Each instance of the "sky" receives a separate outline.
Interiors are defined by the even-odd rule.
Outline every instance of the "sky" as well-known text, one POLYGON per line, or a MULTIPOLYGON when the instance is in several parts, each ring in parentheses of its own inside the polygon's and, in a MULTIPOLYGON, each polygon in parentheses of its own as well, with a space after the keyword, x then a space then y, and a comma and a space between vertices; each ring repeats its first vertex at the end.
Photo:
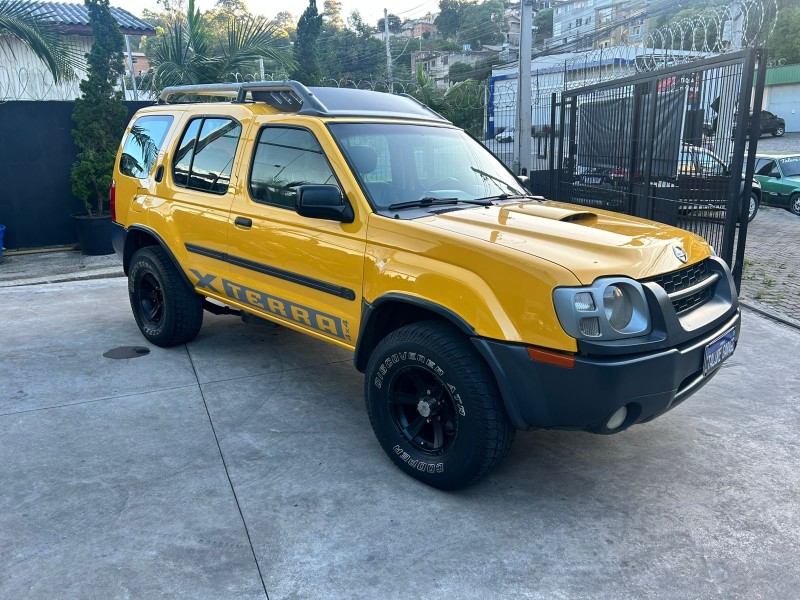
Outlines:
MULTIPOLYGON (((379 0, 340 0, 343 7, 342 14, 345 19, 354 10, 358 10, 365 22, 376 25, 378 20, 383 17, 383 9, 387 8, 389 12, 398 15, 402 20, 406 19, 422 17, 428 12, 438 12, 438 0, 379 0)), ((280 11, 287 10, 298 18, 308 5, 308 0, 285 0, 281 2, 268 2, 264 0, 245 0, 250 12, 273 17, 280 11)), ((146 8, 153 10, 159 8, 155 0, 111 0, 111 5, 120 7, 140 17, 142 10, 146 8)), ((197 6, 202 12, 214 7, 215 0, 195 0, 197 6)), ((324 0, 317 0, 318 11, 322 12, 324 0)))

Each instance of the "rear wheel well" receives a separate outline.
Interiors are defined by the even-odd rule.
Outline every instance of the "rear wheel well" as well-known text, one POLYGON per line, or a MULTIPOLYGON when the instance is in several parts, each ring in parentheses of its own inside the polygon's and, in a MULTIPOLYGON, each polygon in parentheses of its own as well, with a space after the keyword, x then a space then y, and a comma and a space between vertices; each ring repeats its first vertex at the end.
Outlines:
POLYGON ((127 234, 125 241, 125 245, 123 257, 123 266, 124 272, 127 276, 132 256, 135 252, 141 248, 154 245, 161 245, 158 239, 154 236, 144 231, 136 229, 132 229, 127 234))
POLYGON ((452 323, 468 336, 472 332, 469 325, 447 309, 432 304, 425 306, 402 300, 388 300, 374 306, 364 303, 364 316, 354 359, 356 368, 361 372, 365 372, 369 357, 380 341, 392 332, 409 324, 424 321, 443 321, 452 323))

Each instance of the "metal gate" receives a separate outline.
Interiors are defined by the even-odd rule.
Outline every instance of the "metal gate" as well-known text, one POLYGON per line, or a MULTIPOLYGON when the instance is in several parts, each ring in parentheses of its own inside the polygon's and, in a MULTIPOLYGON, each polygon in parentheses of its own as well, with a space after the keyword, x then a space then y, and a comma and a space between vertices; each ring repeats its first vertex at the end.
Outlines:
POLYGON ((751 143, 746 157, 747 136, 756 141, 760 119, 750 119, 751 113, 760 114, 765 68, 757 69, 758 81, 753 84, 757 64, 765 65, 763 51, 751 49, 670 67, 642 64, 637 75, 562 92, 560 98, 552 94, 547 145, 552 152, 543 152, 538 158, 547 157, 547 178, 533 177, 534 191, 554 199, 608 209, 676 225, 703 236, 732 268, 736 285, 740 284, 751 194, 758 194, 751 189, 756 143, 751 143))

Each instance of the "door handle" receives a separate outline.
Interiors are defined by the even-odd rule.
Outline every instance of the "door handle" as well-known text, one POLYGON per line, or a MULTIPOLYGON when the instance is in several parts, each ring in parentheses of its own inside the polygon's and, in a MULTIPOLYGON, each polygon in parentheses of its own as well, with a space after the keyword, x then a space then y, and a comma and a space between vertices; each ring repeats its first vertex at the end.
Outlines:
POLYGON ((252 220, 248 218, 240 217, 236 217, 234 222, 236 226, 248 229, 252 227, 252 220))

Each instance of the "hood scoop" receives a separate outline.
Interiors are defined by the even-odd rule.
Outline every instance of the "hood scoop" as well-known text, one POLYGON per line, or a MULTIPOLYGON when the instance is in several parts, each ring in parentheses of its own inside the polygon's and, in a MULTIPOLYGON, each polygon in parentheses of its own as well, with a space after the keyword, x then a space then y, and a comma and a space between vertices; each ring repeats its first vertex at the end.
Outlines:
POLYGON ((552 220, 589 226, 596 224, 598 220, 598 214, 584 210, 578 210, 557 206, 529 203, 501 209, 504 211, 529 215, 552 220))

